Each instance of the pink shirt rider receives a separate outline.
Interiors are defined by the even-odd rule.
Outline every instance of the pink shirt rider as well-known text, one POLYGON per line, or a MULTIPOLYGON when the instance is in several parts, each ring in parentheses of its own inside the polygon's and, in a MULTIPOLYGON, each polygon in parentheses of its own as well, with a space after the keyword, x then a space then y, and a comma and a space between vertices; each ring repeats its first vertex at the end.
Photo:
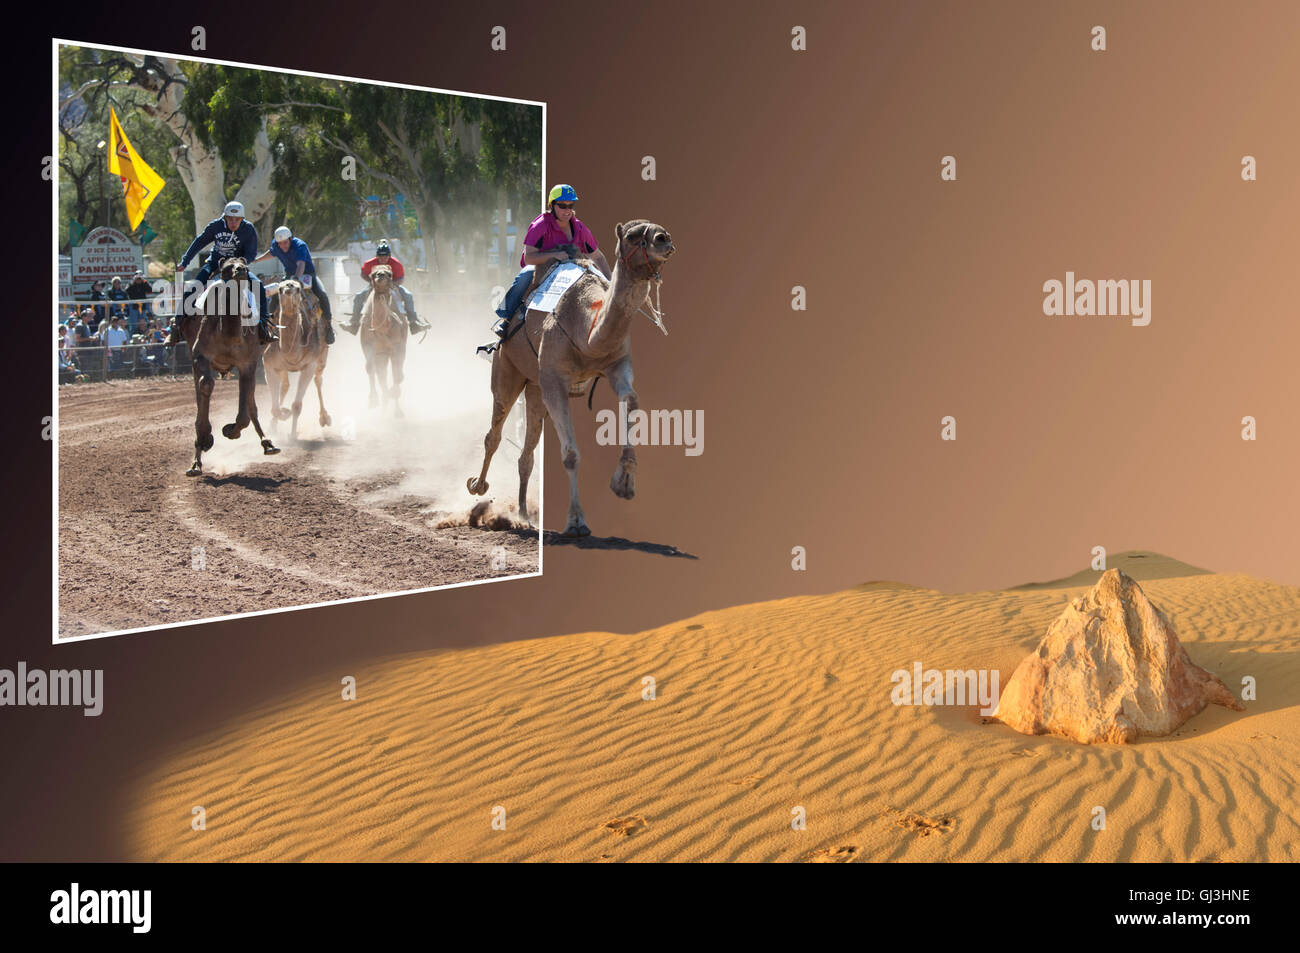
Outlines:
MULTIPOLYGON (((571 221, 573 233, 572 240, 567 236, 552 213, 544 212, 531 222, 524 239, 524 244, 542 251, 550 250, 567 243, 572 243, 583 253, 589 254, 598 248, 597 240, 588 227, 575 216, 571 221)), ((526 267, 521 252, 520 267, 526 267)))

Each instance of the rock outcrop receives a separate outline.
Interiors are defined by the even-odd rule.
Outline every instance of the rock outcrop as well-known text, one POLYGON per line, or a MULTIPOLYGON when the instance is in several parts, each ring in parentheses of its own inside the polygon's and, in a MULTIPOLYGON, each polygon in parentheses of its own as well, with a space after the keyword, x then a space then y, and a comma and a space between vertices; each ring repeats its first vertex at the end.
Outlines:
POLYGON ((1107 570, 1090 592, 1072 602, 1053 623, 1033 654, 1019 664, 1000 696, 996 717, 1008 726, 1027 734, 1051 733, 1083 743, 1131 743, 1140 735, 1168 735, 1211 702, 1236 710, 1245 710, 1220 679, 1192 662, 1164 614, 1150 602, 1139 585, 1118 569, 1107 570))

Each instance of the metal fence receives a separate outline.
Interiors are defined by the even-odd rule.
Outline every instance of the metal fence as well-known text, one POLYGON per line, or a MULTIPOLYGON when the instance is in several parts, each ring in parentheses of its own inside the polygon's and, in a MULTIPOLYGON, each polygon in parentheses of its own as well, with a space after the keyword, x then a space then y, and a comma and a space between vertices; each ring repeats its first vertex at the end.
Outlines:
POLYGON ((165 375, 187 375, 192 371, 188 344, 183 341, 173 348, 167 348, 161 343, 126 344, 119 347, 87 346, 59 349, 59 383, 71 383, 82 381, 103 381, 165 375))

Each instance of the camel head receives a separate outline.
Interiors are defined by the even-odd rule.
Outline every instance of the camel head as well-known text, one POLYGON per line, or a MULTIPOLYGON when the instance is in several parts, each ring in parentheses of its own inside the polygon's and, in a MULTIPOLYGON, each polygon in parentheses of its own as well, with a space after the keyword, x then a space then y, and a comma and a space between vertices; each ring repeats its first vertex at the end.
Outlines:
POLYGON ((377 265, 371 272, 371 280, 372 286, 376 292, 383 294, 391 290, 392 284, 392 270, 390 266, 386 265, 377 265))
POLYGON ((250 281, 247 263, 243 258, 228 258, 220 262, 221 289, 209 296, 205 291, 205 305, 206 313, 226 316, 247 314, 249 305, 247 301, 248 287, 250 281))
POLYGON ((222 280, 227 281, 233 280, 242 284, 247 282, 249 278, 247 262, 242 258, 230 258, 222 261, 220 268, 220 273, 222 280))
POLYGON ((303 301, 303 292, 302 285, 295 279, 284 279, 279 284, 277 293, 281 301, 281 307, 287 307, 289 313, 296 314, 301 312, 303 301))
POLYGON ((616 253, 618 258, 632 269, 635 277, 645 278, 658 276, 661 267, 676 250, 669 234, 663 227, 646 220, 634 220, 616 225, 617 246, 616 253))

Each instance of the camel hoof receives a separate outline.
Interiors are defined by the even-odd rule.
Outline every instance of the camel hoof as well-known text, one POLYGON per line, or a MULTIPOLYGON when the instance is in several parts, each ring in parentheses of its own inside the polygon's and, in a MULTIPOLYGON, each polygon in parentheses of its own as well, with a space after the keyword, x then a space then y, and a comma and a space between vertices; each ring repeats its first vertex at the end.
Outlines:
POLYGON ((280 453, 280 449, 275 447, 270 439, 263 439, 261 442, 265 455, 272 455, 280 453))
POLYGON ((275 418, 282 420, 288 420, 291 416, 291 411, 287 408, 281 408, 275 412, 275 418))
POLYGON ((240 432, 240 428, 235 423, 232 423, 222 426, 222 435, 231 440, 238 439, 240 432))
POLYGON ((186 471, 186 475, 191 477, 201 475, 203 471, 200 463, 196 462, 186 471))
POLYGON ((324 427, 332 425, 332 418, 326 413, 322 412, 320 416, 320 426, 324 427))
POLYGON ((476 477, 472 477, 467 480, 467 490, 473 495, 482 495, 486 493, 489 486, 487 481, 476 477))
POLYGON ((567 526, 561 536, 569 538, 579 538, 591 535, 589 527, 585 524, 567 526))
POLYGON ((635 474, 620 467, 611 478, 610 487, 613 493, 620 498, 631 500, 635 495, 635 474))
POLYGON ((215 441, 211 431, 197 440, 196 444, 201 452, 205 452, 211 450, 215 441))

